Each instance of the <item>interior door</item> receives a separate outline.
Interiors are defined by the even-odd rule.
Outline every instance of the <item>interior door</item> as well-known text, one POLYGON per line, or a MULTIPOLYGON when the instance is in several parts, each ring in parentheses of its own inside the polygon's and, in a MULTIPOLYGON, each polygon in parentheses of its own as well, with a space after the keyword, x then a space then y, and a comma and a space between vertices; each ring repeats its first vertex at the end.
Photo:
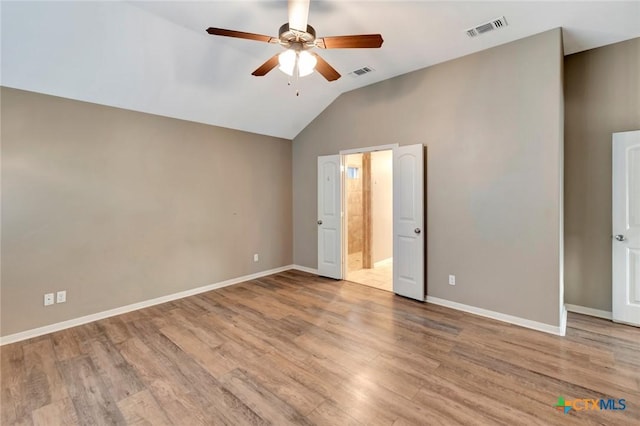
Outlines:
POLYGON ((393 149, 393 292, 399 295, 423 301, 425 296, 424 259, 424 244, 425 240, 424 217, 424 164, 423 145, 418 145, 401 146, 393 149))
POLYGON ((613 204, 612 208, 613 228, 613 257, 612 280, 613 284, 612 299, 612 315, 614 321, 640 326, 640 131, 613 133, 613 204))
POLYGON ((318 156, 318 212, 317 216, 318 236, 318 275, 342 280, 342 229, 341 224, 342 220, 341 207, 341 162, 340 155, 318 156))

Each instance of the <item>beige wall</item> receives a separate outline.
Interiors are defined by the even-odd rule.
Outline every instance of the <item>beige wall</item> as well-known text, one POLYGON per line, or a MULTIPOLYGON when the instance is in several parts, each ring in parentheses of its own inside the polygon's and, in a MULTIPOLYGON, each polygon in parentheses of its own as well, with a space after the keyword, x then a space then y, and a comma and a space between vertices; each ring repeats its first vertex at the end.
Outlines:
POLYGON ((392 180, 392 150, 378 151, 371 153, 372 201, 372 206, 373 262, 384 260, 392 257, 393 247, 392 237, 393 233, 393 210, 392 201, 393 197, 392 180))
POLYGON ((2 88, 2 277, 1 335, 5 335, 292 263, 291 141, 279 139, 5 88, 2 88), (67 303, 43 308, 43 293, 67 289, 67 303), (253 263, 253 253, 260 253, 260 262, 253 263))
POLYGON ((562 156, 562 58, 561 31, 557 29, 375 84, 342 95, 293 140, 294 262, 309 267, 317 265, 316 184, 316 159, 318 155, 335 154, 338 150, 393 143, 408 144, 422 143, 428 147, 428 221, 427 232, 428 264, 427 291, 429 295, 553 325, 559 325, 560 301, 562 156), (457 275, 457 286, 448 286, 448 273, 457 275))
POLYGON ((567 56, 565 60, 565 102, 566 108, 565 137, 565 302, 611 312, 611 244, 612 224, 611 165, 612 133, 640 129, 640 38, 631 40, 567 56))

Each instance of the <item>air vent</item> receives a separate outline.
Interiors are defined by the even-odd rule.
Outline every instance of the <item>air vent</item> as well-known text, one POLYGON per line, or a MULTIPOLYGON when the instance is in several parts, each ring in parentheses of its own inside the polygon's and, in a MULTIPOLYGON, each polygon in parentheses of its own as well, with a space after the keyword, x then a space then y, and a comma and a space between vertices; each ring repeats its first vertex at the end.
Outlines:
POLYGON ((374 69, 370 67, 363 67, 359 69, 357 69, 349 73, 352 77, 358 77, 371 72, 375 70, 374 69))
POLYGON ((498 29, 502 28, 508 25, 506 19, 503 15, 502 17, 497 18, 488 22, 469 29, 465 30, 466 34, 470 37, 475 37, 482 34, 498 29))

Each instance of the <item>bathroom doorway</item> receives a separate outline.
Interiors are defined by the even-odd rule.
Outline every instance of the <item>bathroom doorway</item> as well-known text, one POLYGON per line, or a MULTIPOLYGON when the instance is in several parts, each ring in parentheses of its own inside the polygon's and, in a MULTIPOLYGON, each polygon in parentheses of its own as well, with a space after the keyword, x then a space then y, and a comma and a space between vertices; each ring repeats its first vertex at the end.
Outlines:
POLYGON ((378 151, 355 153, 344 155, 343 163, 345 168, 344 191, 345 219, 344 217, 345 263, 346 280, 393 292, 393 150, 378 151))

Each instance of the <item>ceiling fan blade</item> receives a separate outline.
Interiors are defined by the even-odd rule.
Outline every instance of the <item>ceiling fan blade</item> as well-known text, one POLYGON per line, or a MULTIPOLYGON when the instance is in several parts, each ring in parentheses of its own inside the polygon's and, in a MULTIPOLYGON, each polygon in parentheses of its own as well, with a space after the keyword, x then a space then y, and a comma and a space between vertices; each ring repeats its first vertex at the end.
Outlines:
POLYGON ((380 34, 369 34, 365 35, 355 35, 339 36, 325 37, 317 39, 316 42, 317 47, 325 49, 350 48, 380 48, 384 41, 380 34))
POLYGON ((257 76, 264 76, 279 64, 278 58, 279 54, 276 54, 254 71, 253 70, 252 75, 257 76))
POLYGON ((300 31, 306 31, 307 27, 309 10, 309 6, 310 0, 289 0, 288 5, 289 28, 300 31))
POLYGON ((317 60, 316 67, 315 65, 315 70, 323 76, 326 80, 330 81, 334 81, 340 78, 341 76, 333 67, 320 56, 314 53, 313 54, 317 60))
POLYGON ((209 34, 214 35, 231 37, 259 41, 268 43, 278 39, 273 37, 259 34, 238 31, 211 27, 206 30, 209 34))

